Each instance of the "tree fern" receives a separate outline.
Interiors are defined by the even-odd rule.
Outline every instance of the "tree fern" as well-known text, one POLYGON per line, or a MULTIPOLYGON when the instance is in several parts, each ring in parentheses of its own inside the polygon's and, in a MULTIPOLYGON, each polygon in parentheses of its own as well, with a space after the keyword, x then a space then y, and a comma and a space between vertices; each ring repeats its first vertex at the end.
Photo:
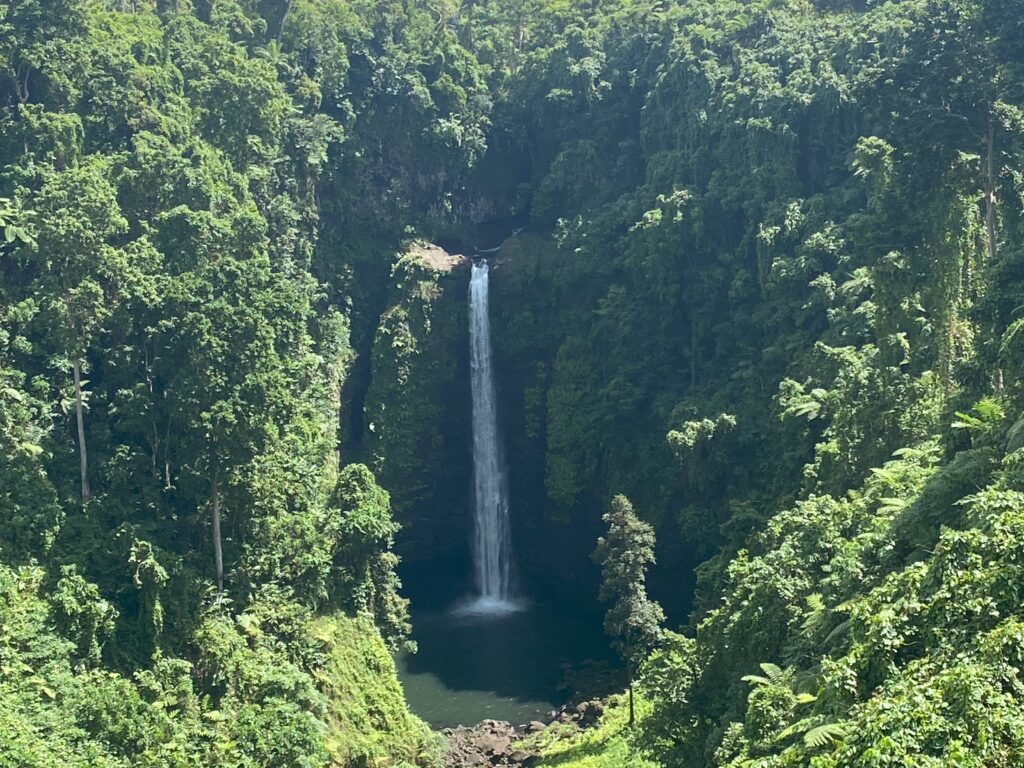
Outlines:
POLYGON ((844 721, 836 722, 821 722, 825 716, 819 715, 814 715, 802 719, 792 724, 780 732, 776 738, 777 741, 782 742, 801 734, 804 747, 810 750, 817 750, 832 744, 845 738, 847 734, 848 722, 844 721))
POLYGON ((848 725, 844 722, 837 723, 826 723, 813 728, 806 732, 803 737, 804 744, 809 749, 819 749, 829 745, 846 737, 847 733, 846 729, 848 725))
POLYGON ((765 676, 755 675, 745 675, 740 680, 756 685, 788 684, 788 678, 792 671, 791 669, 784 670, 774 663, 766 662, 759 665, 765 676))
POLYGON ((974 431, 989 431, 1005 418, 1005 409, 1001 402, 995 398, 987 397, 980 400, 973 406, 972 413, 956 412, 956 419, 950 426, 955 429, 962 429, 974 431))
POLYGON ((813 593, 807 597, 807 610, 801 628, 801 632, 806 636, 811 634, 820 627, 827 613, 823 596, 819 593, 813 593))

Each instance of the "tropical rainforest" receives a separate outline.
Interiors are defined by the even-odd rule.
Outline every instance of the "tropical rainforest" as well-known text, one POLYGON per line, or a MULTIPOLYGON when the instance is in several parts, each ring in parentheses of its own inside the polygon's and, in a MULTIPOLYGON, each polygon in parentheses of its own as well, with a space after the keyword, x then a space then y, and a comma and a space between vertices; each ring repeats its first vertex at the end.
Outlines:
POLYGON ((0 17, 0 768, 293 768, 445 765, 446 740, 408 707, 394 659, 415 649, 409 601, 445 582, 454 597, 471 579, 468 256, 485 250, 492 269, 491 320, 519 587, 526 594, 600 613, 629 673, 601 724, 544 745, 531 765, 569 768, 1024 767, 1024 0, 2 0, 0 17))

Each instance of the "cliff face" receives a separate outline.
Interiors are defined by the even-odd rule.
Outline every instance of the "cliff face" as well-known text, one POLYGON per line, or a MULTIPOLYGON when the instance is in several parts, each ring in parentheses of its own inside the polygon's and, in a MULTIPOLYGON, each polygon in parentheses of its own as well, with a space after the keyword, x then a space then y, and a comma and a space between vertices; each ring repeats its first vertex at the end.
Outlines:
POLYGON ((466 257, 450 254, 436 246, 416 242, 399 257, 392 271, 388 305, 382 315, 374 338, 369 386, 364 407, 365 428, 362 453, 391 494, 397 518, 404 524, 398 547, 406 562, 428 561, 467 562, 471 526, 469 496, 471 478, 468 337, 465 307, 470 262, 466 257))
MULTIPOLYGON (((406 582, 416 600, 451 599, 471 587, 472 473, 467 304, 470 259, 420 241, 398 256, 391 274, 387 305, 375 330, 367 393, 362 411, 363 427, 361 455, 391 494, 396 516, 404 526, 397 545, 409 577, 406 582)), ((558 264, 558 250, 550 238, 521 234, 488 259, 492 262, 491 309, 499 401, 499 417, 509 475, 513 524, 513 545, 522 588, 531 596, 591 600, 596 590, 596 573, 588 557, 598 533, 599 490, 588 473, 580 474, 581 495, 564 504, 557 499, 558 471, 552 464, 548 423, 552 381, 558 378, 557 359, 569 318, 576 319, 580 309, 560 272, 556 281, 550 273, 558 264)))
POLYGON ((585 514, 585 509, 600 510, 600 502, 589 503, 589 493, 596 494, 597 484, 581 478, 588 491, 568 504, 559 504, 551 489, 558 483, 550 468, 561 434, 551 434, 551 390, 558 376, 556 365, 558 352, 586 288, 585 283, 566 279, 565 266, 554 242, 549 238, 525 233, 507 241, 492 259, 492 326, 499 394, 499 415, 508 462, 515 553, 530 594, 589 602, 596 596, 595 570, 588 557, 598 533, 593 523, 600 523, 600 514, 585 514))
MULTIPOLYGON (((492 256, 491 313, 501 428, 510 485, 514 554, 523 591, 539 599, 570 600, 581 605, 594 603, 598 573, 588 557, 600 532, 602 507, 607 494, 624 490, 655 511, 662 508, 645 496, 668 482, 653 482, 650 474, 668 470, 663 424, 668 416, 640 401, 616 402, 616 418, 600 418, 604 405, 617 391, 617 371, 627 363, 640 366, 652 356, 630 339, 643 336, 641 327, 610 354, 602 345, 617 332, 618 314, 594 312, 602 303, 609 279, 601 265, 567 257, 550 236, 521 234, 510 239, 492 256), (638 480, 632 474, 636 461, 654 469, 638 480)), ((396 516, 404 526, 398 542, 411 594, 420 605, 423 599, 451 600, 471 587, 472 474, 467 302, 470 259, 420 241, 397 256, 392 269, 386 304, 374 334, 359 454, 391 493, 396 516)), ((662 532, 664 542, 671 547, 671 531, 662 532)))
POLYGON ((561 247, 556 236, 525 233, 508 240, 492 259, 492 319, 503 436, 508 457, 515 547, 530 593, 583 606, 596 604, 598 572, 589 557, 602 530, 601 515, 611 494, 626 493, 658 527, 659 554, 666 555, 653 587, 661 600, 681 615, 687 610, 696 556, 682 545, 678 524, 670 517, 679 468, 664 434, 680 396, 680 365, 662 345, 664 313, 649 294, 652 285, 641 273, 616 266, 613 254, 595 254, 561 247))
MULTIPOLYGON (((626 487, 618 481, 624 462, 611 458, 640 455, 643 445, 663 441, 660 431, 643 432, 633 420, 625 430, 620 423, 593 422, 595 393, 581 385, 580 376, 604 381, 607 364, 593 345, 580 347, 577 338, 588 330, 604 276, 564 257, 551 237, 521 233, 488 258, 492 266, 491 313, 499 403, 499 418, 510 483, 514 554, 523 591, 537 598, 591 603, 596 595, 597 571, 588 557, 600 532, 600 513, 606 493, 626 487)), ((398 542, 413 598, 449 600, 471 587, 472 474, 467 302, 470 259, 420 241, 397 256, 391 274, 387 301, 374 334, 366 397, 361 412, 363 431, 359 453, 391 494, 396 516, 404 526, 398 542)))

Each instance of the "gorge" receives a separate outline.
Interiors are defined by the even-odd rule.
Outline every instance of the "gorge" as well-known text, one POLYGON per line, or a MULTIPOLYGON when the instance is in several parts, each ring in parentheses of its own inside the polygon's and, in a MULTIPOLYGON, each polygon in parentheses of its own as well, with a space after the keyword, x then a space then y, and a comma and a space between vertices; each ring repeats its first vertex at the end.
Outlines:
MULTIPOLYGON (((594 692, 573 689, 572 680, 597 675, 599 690, 605 690, 617 666, 602 636, 593 595, 574 604, 550 591, 538 590, 535 595, 516 591, 512 577, 511 506, 502 452, 498 393, 491 336, 490 311, 491 266, 483 257, 475 256, 470 266, 463 310, 468 318, 468 339, 461 340, 469 349, 470 400, 462 406, 471 413, 472 496, 467 500, 471 512, 462 528, 448 528, 443 534, 450 540, 468 539, 473 577, 468 595, 461 592, 461 580, 430 562, 424 570, 412 569, 408 582, 414 593, 425 580, 434 584, 413 608, 413 638, 418 648, 416 655, 405 654, 399 658, 399 672, 412 710, 436 727, 467 726, 487 717, 520 724, 547 718, 550 711, 575 696, 594 692)), ((464 263, 440 281, 457 296, 467 278, 464 263)), ((423 246, 416 253, 437 254, 436 246, 423 246)), ((460 339, 448 336, 443 343, 458 346, 460 339)), ((443 423, 434 427, 444 433, 443 423)))
POLYGON ((0 3, 0 768, 448 768, 462 737, 510 747, 506 727, 444 733, 486 718, 531 721, 520 757, 462 750, 465 761, 550 768, 1012 768, 1024 757, 1024 0, 12 0, 0 3))

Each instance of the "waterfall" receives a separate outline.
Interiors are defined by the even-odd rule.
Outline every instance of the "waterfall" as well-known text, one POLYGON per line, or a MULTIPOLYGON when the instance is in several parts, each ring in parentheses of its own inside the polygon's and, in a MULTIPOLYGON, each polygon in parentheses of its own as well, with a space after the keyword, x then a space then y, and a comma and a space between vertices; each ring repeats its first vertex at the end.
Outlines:
POLYGON ((489 314, 489 267, 484 259, 473 264, 469 295, 471 367, 474 501, 474 542, 473 551, 478 598, 473 606, 474 610, 492 612, 508 611, 514 608, 510 590, 511 550, 508 493, 498 429, 489 314))

